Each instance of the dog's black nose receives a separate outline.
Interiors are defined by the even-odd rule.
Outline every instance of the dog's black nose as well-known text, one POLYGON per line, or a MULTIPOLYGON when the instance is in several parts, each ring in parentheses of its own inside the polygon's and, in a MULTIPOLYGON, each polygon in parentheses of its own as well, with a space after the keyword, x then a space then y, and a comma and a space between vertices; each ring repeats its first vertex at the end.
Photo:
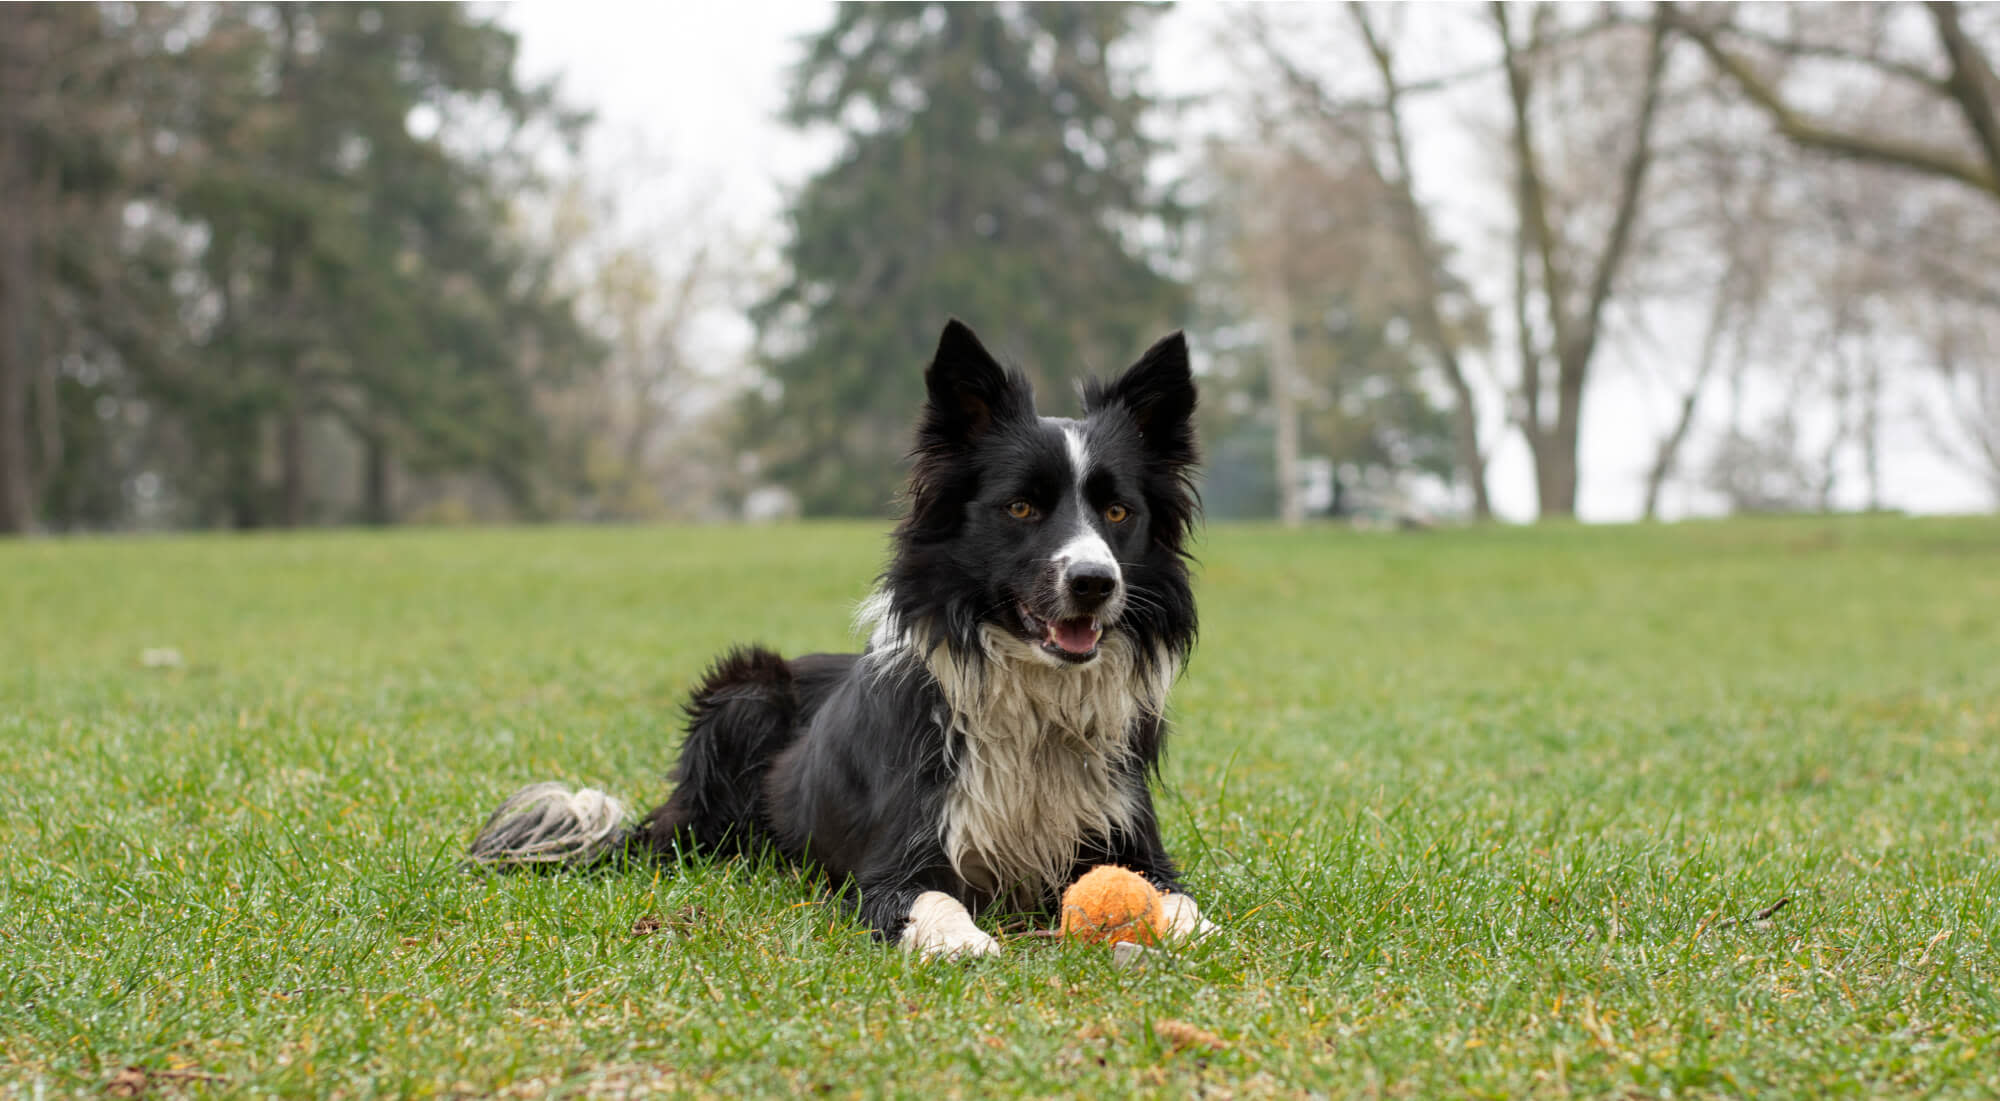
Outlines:
POLYGON ((1072 566, 1067 575, 1067 583, 1070 594, 1079 611, 1088 612, 1098 609, 1116 592, 1119 582, 1117 571, 1111 565, 1085 562, 1072 566))

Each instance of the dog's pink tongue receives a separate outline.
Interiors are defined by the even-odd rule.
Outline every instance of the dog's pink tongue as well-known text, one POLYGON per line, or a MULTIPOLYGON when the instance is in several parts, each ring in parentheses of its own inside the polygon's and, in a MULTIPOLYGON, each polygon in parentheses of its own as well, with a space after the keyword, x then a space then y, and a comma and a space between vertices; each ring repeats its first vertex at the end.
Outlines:
POLYGON ((1050 636, 1060 649, 1075 654, 1086 654, 1096 646, 1101 633, 1093 620, 1087 617, 1077 617, 1055 621, 1050 624, 1050 636))

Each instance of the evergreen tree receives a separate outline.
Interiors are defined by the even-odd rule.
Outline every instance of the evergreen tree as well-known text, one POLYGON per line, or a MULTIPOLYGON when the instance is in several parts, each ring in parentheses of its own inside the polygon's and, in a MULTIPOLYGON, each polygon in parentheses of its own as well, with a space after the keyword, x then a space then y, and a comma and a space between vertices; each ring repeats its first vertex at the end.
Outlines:
POLYGON ((145 172, 147 111, 163 67, 159 36, 178 16, 163 7, 25 3, 0 6, 0 534, 81 522, 107 522, 124 509, 122 494, 136 438, 149 428, 133 402, 138 377, 169 359, 180 344, 181 321, 169 288, 182 253, 153 223, 132 218, 157 201, 156 181, 145 172))
POLYGON ((810 40, 794 76, 787 118, 795 127, 836 127, 844 142, 839 156, 798 194, 790 215, 789 280, 755 310, 769 382, 746 420, 748 445, 761 449, 771 475, 795 491, 808 514, 880 513, 891 503, 912 414, 922 393, 920 369, 946 317, 962 316, 1035 379, 1046 399, 1060 400, 1070 378, 1113 370, 1183 318, 1185 289, 1159 269, 1147 250, 1179 225, 1178 210, 1147 178, 1157 146, 1141 125, 1154 103, 1117 61, 1149 15, 1149 4, 921 4, 842 4, 832 26, 810 40))
POLYGON ((413 468, 483 468, 525 506, 543 440, 534 404, 535 375, 590 361, 595 353, 537 261, 509 230, 509 201, 536 182, 516 137, 536 127, 571 128, 545 91, 523 88, 513 74, 513 36, 460 4, 232 4, 202 10, 204 28, 190 55, 187 130, 193 142, 178 183, 179 210, 208 236, 201 267, 220 314, 204 340, 216 366, 184 381, 176 395, 206 456, 205 494, 238 526, 306 521, 308 424, 330 418, 359 440, 364 457, 367 520, 389 520, 387 477, 391 452, 413 468), (275 435, 279 472, 274 486, 263 472, 266 435, 275 435))
POLYGON ((552 463, 540 402, 599 353, 554 285, 552 250, 517 230, 517 203, 542 185, 534 163, 547 137, 573 138, 583 121, 515 77, 513 36, 463 4, 182 4, 172 6, 21 4, 0 11, 0 334, 0 533, 43 524, 58 528, 176 520, 249 526, 341 517, 311 498, 330 455, 359 455, 365 519, 390 519, 389 470, 480 471, 529 509, 552 463))

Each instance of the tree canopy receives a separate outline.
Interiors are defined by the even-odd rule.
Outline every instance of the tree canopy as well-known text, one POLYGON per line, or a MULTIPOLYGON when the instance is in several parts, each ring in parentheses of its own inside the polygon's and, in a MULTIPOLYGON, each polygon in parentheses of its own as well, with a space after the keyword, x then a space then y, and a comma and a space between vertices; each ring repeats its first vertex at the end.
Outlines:
MULTIPOLYGON (((33 462, 0 463, 0 476, 16 470, 27 506, 55 527, 102 522, 121 505, 100 487, 128 482, 188 523, 296 524, 317 518, 308 452, 315 436, 340 435, 363 468, 363 519, 389 519, 388 470, 480 469, 527 509, 544 443, 536 387, 594 359, 597 351, 548 277, 549 259, 512 226, 512 207, 538 185, 526 137, 565 136, 581 121, 515 76, 513 36, 463 5, 305 4, 190 5, 166 9, 31 5, 11 16, 25 32, 5 59, 29 88, 67 90, 15 103, 6 132, 29 136, 0 145, 0 185, 13 201, 69 217, 34 219, 0 290, 7 306, 50 323, 0 326, 0 388, 50 389, 57 398, 34 410, 0 409, 25 423, 20 437, 56 440, 33 462), (108 433, 97 422, 109 418, 143 430, 108 433)), ((27 526, 17 506, 0 527, 27 526)))
POLYGON ((745 443, 761 451, 769 475, 794 490, 807 513, 879 513, 890 504, 921 385, 921 367, 945 319, 959 315, 1038 382, 1043 395, 1080 374, 1115 371, 1162 332, 1180 325, 1187 294, 1154 255, 1178 223, 1179 211, 1148 174, 1158 150, 1145 125, 1154 103, 1123 61, 1150 14, 1146 5, 962 5, 843 4, 830 28, 811 39, 793 76, 787 118, 798 128, 832 127, 842 139, 839 154, 797 194, 790 213, 787 280, 757 307, 766 383, 745 422, 745 443))

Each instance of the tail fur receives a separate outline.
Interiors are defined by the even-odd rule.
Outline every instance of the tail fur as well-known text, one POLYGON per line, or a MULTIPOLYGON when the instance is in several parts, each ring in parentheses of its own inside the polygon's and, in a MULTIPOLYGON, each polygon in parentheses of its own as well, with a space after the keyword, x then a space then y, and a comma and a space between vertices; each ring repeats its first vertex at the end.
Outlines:
POLYGON ((622 846, 632 829, 626 825, 626 809, 619 800, 601 791, 589 788, 573 791, 559 782, 542 782, 525 787, 509 796, 490 816, 473 841, 467 858, 475 865, 492 868, 533 867, 579 867, 593 864, 622 846))
POLYGON ((688 732, 671 777, 675 787, 669 799, 636 825, 628 825, 625 805, 596 788, 573 790, 557 781, 530 785, 509 796, 478 831, 469 851, 470 864, 495 869, 588 867, 626 850, 664 856, 679 852, 727 853, 750 850, 768 837, 762 784, 770 762, 796 735, 797 695, 789 666, 778 654, 762 648, 736 648, 717 661, 687 703, 688 732))
POLYGON ((650 813, 637 829, 635 840, 662 855, 678 850, 711 853, 747 852, 769 838, 763 786, 770 763, 796 736, 799 705, 791 668, 779 654, 760 647, 739 647, 728 652, 713 665, 687 704, 688 733, 671 776, 675 787, 668 801, 650 813))

